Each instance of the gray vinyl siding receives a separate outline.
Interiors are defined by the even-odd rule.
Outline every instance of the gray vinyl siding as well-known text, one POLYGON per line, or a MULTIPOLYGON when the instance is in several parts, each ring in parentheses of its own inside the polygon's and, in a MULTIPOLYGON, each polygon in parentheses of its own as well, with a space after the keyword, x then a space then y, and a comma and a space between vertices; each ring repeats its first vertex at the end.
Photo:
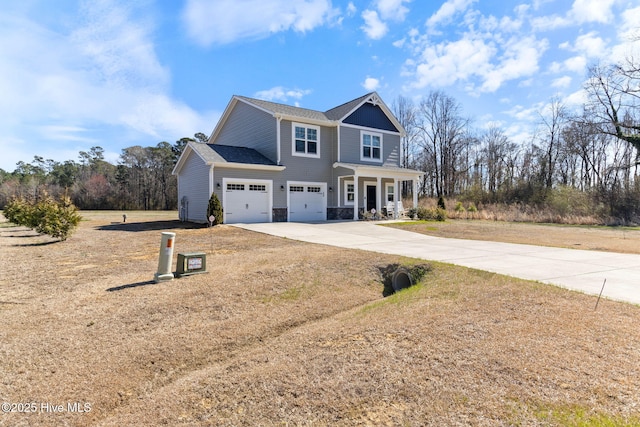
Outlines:
MULTIPOLYGON (((335 187, 333 164, 336 160, 337 133, 336 128, 320 126, 320 158, 311 158, 292 155, 292 122, 287 120, 281 120, 281 152, 282 164, 287 168, 278 176, 277 190, 274 194, 282 193, 283 201, 283 206, 286 206, 286 191, 282 192, 278 189, 284 184, 286 190, 286 181, 305 181, 326 183, 328 187, 335 187)), ((327 203, 329 207, 335 206, 333 200, 335 192, 328 192, 327 203)), ((276 201, 274 198, 274 207, 276 207, 276 201)), ((301 121, 296 123, 305 124, 301 121)))
POLYGON ((260 153, 274 162, 277 162, 277 139, 276 128, 277 120, 270 114, 249 105, 239 100, 233 109, 215 141, 215 144, 253 148, 260 153))
POLYGON ((342 126, 340 131, 341 139, 340 148, 341 152, 340 161, 346 163, 356 163, 377 166, 400 167, 400 136, 395 134, 387 133, 381 130, 360 128, 346 127, 342 126), (361 130, 381 133, 383 141, 383 150, 382 154, 383 162, 362 161, 360 155, 361 144, 360 137, 361 130))
POLYGON ((188 201, 187 220, 193 222, 206 222, 206 210, 210 196, 209 191, 209 168, 196 153, 191 152, 185 162, 178 177, 178 205, 180 210, 180 202, 185 195, 188 201))

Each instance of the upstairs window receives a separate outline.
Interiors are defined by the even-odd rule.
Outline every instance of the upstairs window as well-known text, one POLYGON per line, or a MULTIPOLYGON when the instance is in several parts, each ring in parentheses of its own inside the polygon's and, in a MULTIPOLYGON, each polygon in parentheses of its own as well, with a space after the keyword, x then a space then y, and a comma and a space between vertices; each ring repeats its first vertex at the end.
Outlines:
POLYGON ((365 161, 369 161, 382 162, 382 136, 381 134, 362 131, 361 134, 361 160, 365 161))
POLYGON ((297 156, 320 158, 320 148, 319 144, 320 138, 320 128, 316 126, 301 124, 297 123, 293 123, 292 126, 293 141, 292 148, 292 155, 297 156))

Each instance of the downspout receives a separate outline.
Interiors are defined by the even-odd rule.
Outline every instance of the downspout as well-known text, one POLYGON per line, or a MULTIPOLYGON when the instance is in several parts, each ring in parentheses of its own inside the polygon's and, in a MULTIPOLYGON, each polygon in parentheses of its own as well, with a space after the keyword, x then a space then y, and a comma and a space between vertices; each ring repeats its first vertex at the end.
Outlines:
POLYGON ((358 185, 358 181, 359 177, 356 171, 354 169, 354 211, 353 220, 357 220, 359 219, 358 214, 358 200, 359 196, 358 185))
POLYGON ((277 120, 277 126, 276 130, 277 136, 277 165, 281 165, 281 127, 282 115, 278 114, 275 115, 275 116, 277 120))
POLYGON ((338 123, 337 128, 337 162, 341 162, 341 143, 340 130, 341 128, 340 123, 338 123))
POLYGON ((209 174, 209 188, 208 199, 207 199, 208 201, 210 197, 214 190, 214 165, 212 164, 210 165, 209 174))

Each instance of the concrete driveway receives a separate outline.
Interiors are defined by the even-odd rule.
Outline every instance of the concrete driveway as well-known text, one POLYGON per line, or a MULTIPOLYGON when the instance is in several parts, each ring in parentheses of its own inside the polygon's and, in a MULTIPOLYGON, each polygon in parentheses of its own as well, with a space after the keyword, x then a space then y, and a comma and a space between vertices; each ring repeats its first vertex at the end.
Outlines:
POLYGON ((301 241, 405 256, 448 263, 556 285, 598 296, 606 278, 603 296, 611 299, 640 304, 640 255, 555 248, 527 245, 432 237, 393 228, 380 226, 373 222, 350 221, 346 222, 234 224, 240 228, 301 241))

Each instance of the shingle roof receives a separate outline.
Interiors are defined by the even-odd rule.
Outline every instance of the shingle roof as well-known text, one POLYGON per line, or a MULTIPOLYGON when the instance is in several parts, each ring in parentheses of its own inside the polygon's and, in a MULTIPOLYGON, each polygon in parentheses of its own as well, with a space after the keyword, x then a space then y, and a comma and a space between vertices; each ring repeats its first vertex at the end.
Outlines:
POLYGON ((358 98, 331 109, 324 112, 313 110, 257 99, 241 96, 236 97, 273 113, 321 121, 333 121, 342 119, 365 100, 373 94, 372 92, 358 98))
POLYGON ((324 114, 331 120, 338 120, 342 119, 350 112, 360 104, 366 99, 372 95, 372 93, 368 93, 368 94, 326 111, 324 114))
POLYGON ((274 113, 322 121, 327 121, 329 120, 325 114, 319 111, 286 105, 242 96, 236 96, 238 98, 262 108, 273 113, 274 113))
POLYGON ((243 147, 239 147, 214 144, 209 144, 195 143, 191 145, 208 163, 239 163, 259 165, 277 165, 272 161, 254 149, 243 147))

